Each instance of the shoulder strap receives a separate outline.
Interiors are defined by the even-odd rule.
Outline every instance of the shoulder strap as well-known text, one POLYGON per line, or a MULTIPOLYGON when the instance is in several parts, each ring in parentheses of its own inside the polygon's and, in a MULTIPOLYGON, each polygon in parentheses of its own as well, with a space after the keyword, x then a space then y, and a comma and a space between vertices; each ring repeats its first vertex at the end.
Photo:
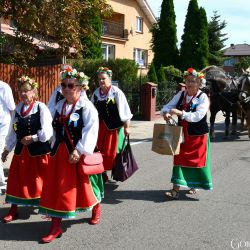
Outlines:
POLYGON ((184 92, 186 91, 182 91, 179 101, 177 103, 176 107, 178 107, 181 103, 184 97, 184 92))
POLYGON ((195 98, 199 98, 204 92, 201 91, 200 94, 195 98))
POLYGON ((65 131, 71 145, 73 150, 75 149, 75 147, 72 139, 71 138, 67 127, 65 121, 63 122, 64 130, 65 131))
POLYGON ((127 144, 126 145, 130 145, 129 135, 126 135, 124 138, 122 146, 122 148, 121 152, 123 152, 125 147, 125 144, 125 143, 127 139, 127 144))

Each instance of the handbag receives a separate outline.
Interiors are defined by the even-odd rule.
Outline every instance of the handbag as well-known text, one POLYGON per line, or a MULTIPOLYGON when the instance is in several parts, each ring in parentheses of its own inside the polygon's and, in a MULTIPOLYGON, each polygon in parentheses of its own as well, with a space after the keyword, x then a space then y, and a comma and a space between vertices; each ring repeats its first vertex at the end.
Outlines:
POLYGON ((161 124, 155 123, 157 124, 154 124, 153 136, 152 145, 152 151, 153 151, 159 154, 168 155, 178 155, 180 151, 180 144, 181 144, 183 140, 182 131, 182 126, 177 126, 177 124, 170 124, 172 123, 165 124, 161 124))
POLYGON ((104 172, 103 159, 102 154, 99 152, 94 152, 93 154, 89 155, 82 155, 82 156, 78 164, 78 173, 81 175, 90 175, 99 174, 103 172, 104 172))
MULTIPOLYGON (((89 155, 81 155, 79 162, 77 163, 78 173, 80 175, 90 175, 99 174, 103 172, 104 172, 103 159, 102 154, 99 152, 93 152, 93 154, 89 155)), ((69 134, 69 132, 65 124, 64 125, 63 123, 66 134, 67 135, 69 140, 72 147, 73 148, 74 148, 74 144, 69 134)))
POLYGON ((121 181, 122 182, 126 180, 130 177, 138 170, 138 166, 133 155, 129 139, 129 135, 126 135, 124 139, 121 152, 117 154, 115 159, 113 168, 112 169, 112 178, 117 181, 121 181), (127 143, 125 146, 125 142, 127 141, 127 143))

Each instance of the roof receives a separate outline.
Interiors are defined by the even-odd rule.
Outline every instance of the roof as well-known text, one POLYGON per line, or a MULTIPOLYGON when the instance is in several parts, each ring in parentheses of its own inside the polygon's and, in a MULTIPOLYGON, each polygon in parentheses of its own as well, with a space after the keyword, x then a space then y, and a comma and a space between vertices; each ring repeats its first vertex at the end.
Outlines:
POLYGON ((145 14, 152 24, 156 23, 156 18, 151 8, 146 0, 137 0, 138 3, 141 8, 145 14))
MULTIPOLYGON (((46 41, 39 39, 33 37, 33 42, 31 43, 35 45, 40 49, 38 50, 43 50, 47 48, 50 48, 55 49, 59 48, 59 44, 58 43, 54 43, 46 41)), ((16 36, 13 28, 12 28, 7 24, 2 23, 0 31, 7 35, 15 37, 16 36)), ((76 53, 76 50, 74 48, 70 48, 70 53, 76 53)))
POLYGON ((224 54, 224 56, 250 56, 250 45, 249 45, 245 43, 246 44, 235 44, 237 45, 231 44, 231 46, 230 47, 225 49, 224 54))

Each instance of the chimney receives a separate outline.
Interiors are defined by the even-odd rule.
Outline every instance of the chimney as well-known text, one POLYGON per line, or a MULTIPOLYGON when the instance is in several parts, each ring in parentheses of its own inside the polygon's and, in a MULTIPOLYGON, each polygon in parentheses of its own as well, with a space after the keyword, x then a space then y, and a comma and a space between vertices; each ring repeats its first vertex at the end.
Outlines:
POLYGON ((235 49, 235 45, 234 44, 230 44, 230 47, 233 49, 235 49))

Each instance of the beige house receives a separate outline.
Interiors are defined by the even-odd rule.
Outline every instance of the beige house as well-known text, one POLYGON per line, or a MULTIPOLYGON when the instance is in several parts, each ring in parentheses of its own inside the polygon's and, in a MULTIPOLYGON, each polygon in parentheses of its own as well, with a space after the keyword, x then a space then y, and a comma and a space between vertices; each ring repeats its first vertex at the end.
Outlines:
POLYGON ((109 0, 108 3, 112 6, 114 13, 110 18, 102 20, 102 42, 103 58, 108 60, 109 59, 123 58, 135 60, 142 70, 142 73, 146 73, 147 69, 153 58, 153 53, 150 47, 152 36, 150 32, 151 27, 157 21, 149 5, 146 0, 109 0))
POLYGON ((223 67, 226 73, 228 73, 232 75, 234 75, 235 71, 234 70, 235 64, 239 63, 242 58, 245 57, 249 57, 250 55, 250 45, 245 43, 243 44, 231 44, 230 47, 229 47, 224 50, 224 56, 228 58, 224 61, 224 67, 223 67))

